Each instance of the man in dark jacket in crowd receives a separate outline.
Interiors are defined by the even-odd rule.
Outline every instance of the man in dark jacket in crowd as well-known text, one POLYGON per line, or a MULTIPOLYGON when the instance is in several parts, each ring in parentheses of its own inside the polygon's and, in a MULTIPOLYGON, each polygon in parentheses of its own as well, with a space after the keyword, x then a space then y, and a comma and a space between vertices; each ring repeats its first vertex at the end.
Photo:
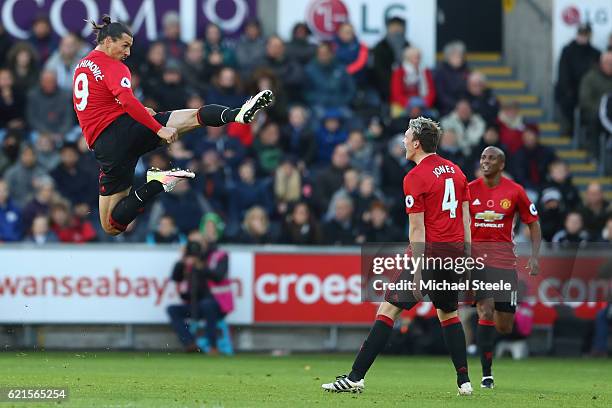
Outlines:
POLYGON ((524 145, 516 152, 512 158, 513 170, 512 172, 515 177, 517 182, 527 189, 538 191, 545 181, 549 165, 557 159, 556 155, 550 147, 540 144, 536 127, 527 127, 523 133, 522 139, 524 145))
POLYGON ((559 62, 558 71, 558 78, 555 90, 555 98, 559 106, 561 115, 562 134, 572 134, 573 126, 574 110, 578 102, 578 93, 580 81, 583 77, 599 59, 601 53, 590 44, 591 34, 591 26, 588 24, 581 24, 578 28, 576 38, 563 48, 559 62))
POLYGON ((199 242, 190 240, 187 244, 183 258, 176 263, 173 269, 171 279, 176 282, 180 296, 184 303, 167 306, 167 312, 171 320, 171 324, 186 352, 195 352, 199 351, 194 337, 185 321, 188 318, 201 318, 206 320, 206 327, 205 332, 211 348, 210 354, 216 354, 216 330, 217 322, 225 316, 219 304, 211 292, 208 281, 219 282, 227 277, 228 271, 228 258, 226 254, 215 262, 209 262, 209 257, 216 248, 213 244, 208 244, 204 250, 199 242))
POLYGON ((373 50, 373 72, 376 84, 382 100, 389 100, 391 78, 393 65, 396 63, 401 64, 403 57, 403 52, 404 48, 410 45, 406 38, 406 24, 405 20, 399 17, 392 17, 386 21, 386 34, 384 38, 377 43, 373 50))
POLYGON ((80 203, 87 203, 91 207, 95 207, 98 201, 98 190, 96 184, 97 174, 92 173, 89 169, 85 168, 79 164, 79 152, 76 144, 67 143, 62 146, 60 154, 60 163, 50 174, 54 180, 59 193, 73 204, 80 203))

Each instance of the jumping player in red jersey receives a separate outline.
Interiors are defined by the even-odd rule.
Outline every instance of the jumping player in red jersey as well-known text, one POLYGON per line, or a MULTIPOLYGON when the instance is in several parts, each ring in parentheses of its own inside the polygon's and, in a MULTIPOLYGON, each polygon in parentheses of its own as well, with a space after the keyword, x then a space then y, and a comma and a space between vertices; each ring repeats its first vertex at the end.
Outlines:
MULTIPOLYGON (((437 245, 460 247, 462 256, 464 245, 470 243, 469 193, 467 179, 458 166, 451 162, 442 158, 435 153, 440 139, 441 131, 437 123, 427 118, 420 117, 410 121, 408 129, 405 134, 404 143, 407 151, 406 158, 418 164, 405 177, 403 182, 406 210, 409 217, 409 236, 413 258, 420 258, 422 250, 418 248, 424 244, 428 247, 437 245)), ((323 390, 335 392, 361 392, 364 388, 364 377, 377 356, 384 348, 391 333, 395 321, 404 309, 409 310, 417 304, 421 293, 407 301, 400 300, 398 295, 387 292, 385 300, 379 307, 374 325, 358 353, 349 374, 337 377, 336 381, 322 385, 323 390)), ((465 338, 463 328, 457 314, 458 302, 458 291, 432 291, 428 293, 436 309, 442 328, 444 338, 456 371, 459 395, 471 395, 472 387, 468 376, 465 338)), ((457 274, 450 270, 432 271, 423 270, 423 280, 439 280, 458 281, 457 274)), ((415 282, 420 281, 421 271, 419 267, 414 273, 415 282)))
POLYGON ((153 198, 162 191, 170 191, 179 180, 194 178, 194 173, 184 170, 162 171, 154 168, 147 172, 147 184, 137 189, 132 189, 132 181, 136 164, 140 156, 161 146, 176 141, 182 134, 201 126, 221 126, 230 122, 248 123, 252 121, 257 111, 271 104, 273 100, 272 91, 266 90, 249 99, 241 108, 233 109, 218 105, 206 105, 198 109, 188 109, 157 113, 141 104, 131 91, 131 73, 122 61, 129 57, 133 39, 131 31, 123 23, 111 22, 110 16, 104 16, 102 25, 92 24, 97 34, 97 47, 78 63, 73 78, 73 100, 78 119, 89 148, 93 150, 101 168, 99 180, 99 210, 102 227, 108 234, 117 235, 124 231, 127 227, 153 198))
POLYGON ((481 382, 481 388, 493 388, 492 363, 493 348, 495 337, 495 329, 502 334, 512 333, 517 299, 516 286, 517 274, 512 232, 516 216, 529 227, 532 244, 532 253, 527 265, 531 275, 536 276, 539 271, 538 257, 541 241, 541 233, 536 207, 528 198, 523 187, 502 175, 505 165, 505 154, 499 148, 490 146, 483 150, 480 160, 480 166, 483 176, 469 184, 471 200, 470 207, 473 248, 473 256, 488 255, 484 258, 485 269, 472 271, 471 278, 482 281, 497 282, 501 280, 514 283, 514 289, 511 293, 497 294, 481 290, 475 293, 476 306, 479 318, 476 338, 481 360, 483 375, 481 382))

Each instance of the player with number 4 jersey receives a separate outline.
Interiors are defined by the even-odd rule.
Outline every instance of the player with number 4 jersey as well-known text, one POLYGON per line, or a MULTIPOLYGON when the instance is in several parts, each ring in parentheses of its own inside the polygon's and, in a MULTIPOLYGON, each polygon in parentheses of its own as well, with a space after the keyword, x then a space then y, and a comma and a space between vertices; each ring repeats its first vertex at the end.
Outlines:
POLYGON ((102 227, 108 234, 117 235, 124 231, 127 227, 154 197, 163 191, 171 191, 178 181, 195 178, 195 174, 190 171, 177 169, 169 170, 152 169, 147 172, 147 183, 137 189, 132 189, 132 181, 136 164, 141 156, 164 145, 174 142, 186 132, 202 126, 222 126, 230 122, 250 123, 260 109, 270 105, 274 99, 270 90, 262 91, 247 101, 239 108, 233 109, 218 105, 205 105, 198 109, 187 109, 157 113, 143 106, 132 92, 130 70, 122 63, 130 54, 133 36, 128 27, 118 22, 111 22, 110 16, 104 16, 102 26, 92 22, 93 28, 97 33, 97 47, 78 63, 73 76, 73 100, 79 123, 89 147, 93 150, 100 166, 99 187, 99 211, 102 227))

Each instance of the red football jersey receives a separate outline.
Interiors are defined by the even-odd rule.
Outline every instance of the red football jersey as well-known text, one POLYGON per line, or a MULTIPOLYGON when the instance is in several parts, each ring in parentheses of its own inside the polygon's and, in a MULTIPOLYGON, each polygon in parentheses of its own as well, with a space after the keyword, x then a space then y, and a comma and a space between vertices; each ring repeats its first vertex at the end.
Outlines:
POLYGON ((464 232, 462 203, 470 200, 468 185, 466 177, 458 166, 450 161, 442 158, 435 153, 426 157, 404 177, 403 185, 406 209, 407 214, 424 212, 425 235, 427 243, 455 243, 464 242, 464 232))
POLYGON ((113 59, 101 51, 93 50, 77 64, 73 79, 73 101, 78 120, 87 143, 91 147, 101 132, 118 117, 126 112, 116 98, 123 92, 132 93, 131 86, 131 74, 127 66, 120 61, 113 59))
POLYGON ((538 220, 538 214, 535 205, 531 203, 522 186, 502 176, 498 185, 492 188, 488 187, 482 178, 475 180, 469 184, 471 198, 470 203, 472 242, 496 243, 494 244, 486 244, 474 245, 475 254, 483 252, 488 252, 486 264, 494 267, 510 269, 515 267, 516 259, 513 250, 513 224, 515 216, 518 213, 522 222, 526 224, 532 223, 538 220))

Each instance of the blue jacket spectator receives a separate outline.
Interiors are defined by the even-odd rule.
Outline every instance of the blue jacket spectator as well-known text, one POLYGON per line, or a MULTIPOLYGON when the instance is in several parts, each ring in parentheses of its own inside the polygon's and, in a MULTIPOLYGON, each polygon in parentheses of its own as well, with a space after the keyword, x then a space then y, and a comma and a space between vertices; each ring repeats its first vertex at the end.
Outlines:
POLYGON ((355 94, 355 87, 353 79, 348 75, 345 68, 335 61, 330 45, 323 43, 318 46, 316 59, 308 64, 306 68, 306 86, 305 97, 310 106, 323 108, 334 107, 338 108, 343 107, 348 107, 355 94))
POLYGON ((213 79, 213 84, 209 89, 205 97, 206 103, 211 104, 217 104, 227 106, 231 108, 238 108, 245 102, 247 98, 243 93, 239 91, 237 75, 236 71, 230 67, 223 67, 213 79))
MULTIPOLYGON (((286 91, 288 98, 292 101, 303 99, 302 90, 304 84, 305 74, 302 66, 295 58, 287 57, 284 43, 280 37, 273 35, 268 38, 266 45, 266 54, 263 62, 263 66, 272 70, 280 82, 280 87, 286 91)), ((310 46, 315 47, 311 43, 310 46)))
POLYGON ((24 241, 40 245, 50 243, 59 243, 59 240, 57 236, 54 232, 50 230, 49 223, 49 218, 45 215, 40 215, 35 217, 32 223, 31 231, 29 232, 27 237, 24 241))
POLYGON ((309 166, 315 161, 317 153, 316 141, 314 135, 307 122, 308 116, 306 109, 300 105, 295 105, 289 109, 288 122, 281 130, 282 136, 281 141, 284 145, 284 150, 290 154, 297 158, 302 167, 309 166))
POLYGON ((444 49, 444 56, 445 60, 438 65, 434 72, 434 81, 437 93, 436 104, 440 112, 441 116, 446 115, 454 109, 458 101, 467 91, 467 82, 469 71, 465 59, 465 47, 463 43, 459 42, 453 42, 446 45, 444 49))
POLYGON ((50 174, 56 184, 57 189, 61 195, 68 199, 72 204, 81 203, 86 203, 95 208, 98 201, 98 193, 96 183, 97 175, 90 170, 79 165, 79 152, 76 145, 67 143, 62 146, 61 153, 61 162, 50 174))
POLYGON ((207 134, 206 138, 202 144, 202 153, 211 150, 215 150, 225 165, 229 167, 225 170, 235 177, 238 167, 244 158, 246 153, 243 145, 237 139, 227 136, 224 131, 224 127, 206 127, 207 134))
POLYGON ((260 206, 264 208, 268 214, 272 214, 273 206, 270 183, 268 181, 257 181, 255 178, 255 167, 251 160, 247 160, 241 164, 239 171, 240 180, 229 188, 229 229, 228 234, 231 235, 236 232, 237 228, 248 209, 254 206, 260 206))
POLYGON ((316 131, 316 139, 318 150, 318 161, 325 164, 329 163, 333 152, 336 146, 346 141, 348 137, 348 132, 343 127, 341 112, 337 109, 329 109, 325 111, 320 128, 316 131))
POLYGON ((28 144, 22 148, 19 161, 7 169, 3 176, 9 187, 13 200, 17 206, 22 207, 28 199, 32 191, 32 183, 35 178, 46 174, 45 169, 38 165, 35 153, 28 144))
POLYGON ((41 63, 44 63, 58 47, 58 42, 53 34, 49 18, 45 15, 40 14, 36 17, 32 23, 32 33, 28 40, 32 45, 38 54, 41 63))
POLYGON ((200 218, 207 212, 213 210, 203 197, 192 189, 189 182, 179 182, 175 187, 170 194, 164 194, 156 201, 151 210, 151 214, 149 222, 149 231, 155 231, 162 216, 167 215, 173 218, 180 233, 187 234, 193 230, 198 228, 200 218))
POLYGON ((19 241, 22 233, 21 226, 21 217, 20 210, 14 205, 10 199, 8 186, 6 182, 0 179, 0 242, 15 241, 19 241))
POLYGON ((151 245, 160 244, 170 244, 175 243, 186 244, 187 240, 184 234, 179 233, 177 229, 173 218, 169 215, 165 215, 160 218, 156 231, 149 233, 146 238, 146 242, 151 245))
POLYGON ((349 23, 345 21, 338 29, 337 35, 334 40, 336 59, 338 62, 346 67, 346 72, 353 77, 357 84, 364 84, 366 80, 366 72, 368 57, 368 49, 366 45, 360 42, 355 35, 353 26, 349 23))

